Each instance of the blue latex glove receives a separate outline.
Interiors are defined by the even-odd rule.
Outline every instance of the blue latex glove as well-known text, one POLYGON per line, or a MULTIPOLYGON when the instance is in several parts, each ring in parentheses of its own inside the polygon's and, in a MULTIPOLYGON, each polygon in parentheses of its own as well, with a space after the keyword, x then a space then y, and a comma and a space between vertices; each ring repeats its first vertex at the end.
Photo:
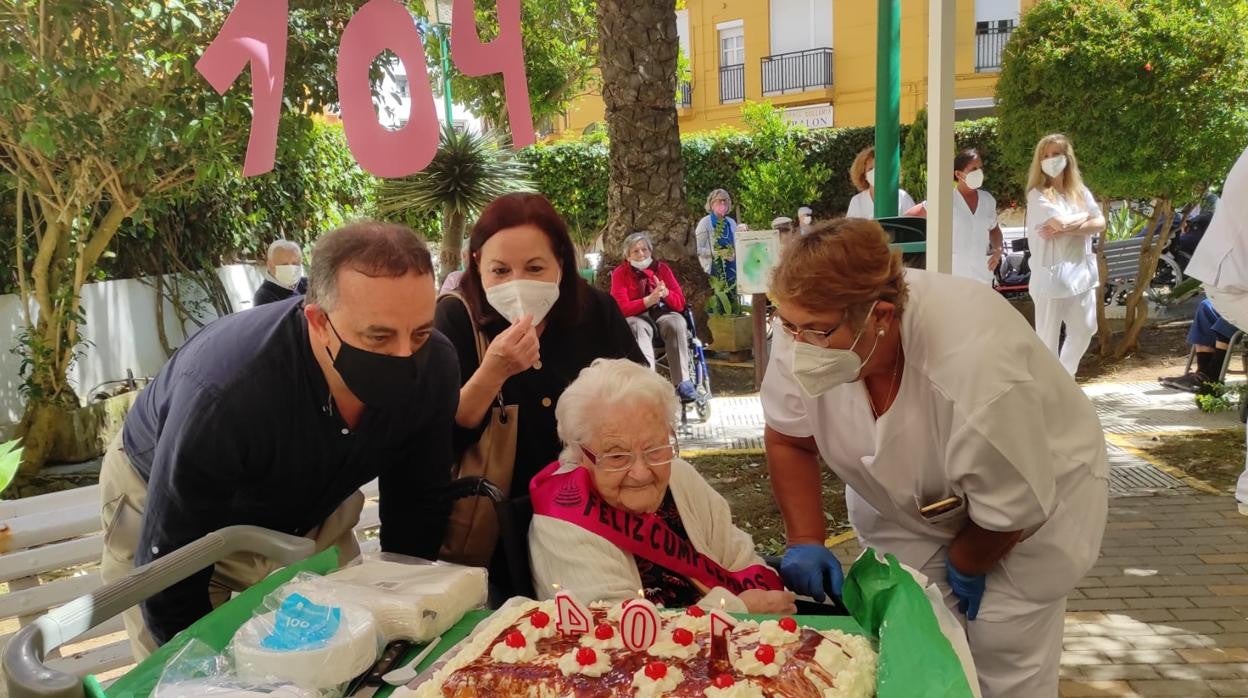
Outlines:
POLYGON ((781 561, 780 574, 787 588, 800 594, 808 596, 821 603, 829 596, 840 597, 844 579, 841 563, 831 551, 821 544, 800 544, 788 547, 781 561))
POLYGON ((986 584, 986 575, 969 575, 957 570, 947 555, 946 559, 947 579, 953 593, 958 600, 958 609, 966 616, 967 620, 972 621, 976 619, 986 584))

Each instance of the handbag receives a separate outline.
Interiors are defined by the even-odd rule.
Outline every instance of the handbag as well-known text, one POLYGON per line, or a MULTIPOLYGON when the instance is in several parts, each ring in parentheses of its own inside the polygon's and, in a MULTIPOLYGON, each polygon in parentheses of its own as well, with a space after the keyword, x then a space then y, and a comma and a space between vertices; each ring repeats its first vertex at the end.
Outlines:
MULTIPOLYGON (((510 491, 514 471, 518 428, 518 405, 506 405, 500 390, 486 416, 487 422, 478 440, 464 452, 457 463, 452 466, 452 480, 471 477, 481 477, 505 493, 510 491)), ((499 522, 493 500, 478 488, 476 493, 456 499, 452 503, 446 532, 439 554, 439 559, 470 566, 487 567, 500 537, 499 522)), ((474 335, 479 364, 484 361, 488 345, 486 337, 477 325, 470 306, 456 290, 443 294, 454 297, 467 308, 474 335)))

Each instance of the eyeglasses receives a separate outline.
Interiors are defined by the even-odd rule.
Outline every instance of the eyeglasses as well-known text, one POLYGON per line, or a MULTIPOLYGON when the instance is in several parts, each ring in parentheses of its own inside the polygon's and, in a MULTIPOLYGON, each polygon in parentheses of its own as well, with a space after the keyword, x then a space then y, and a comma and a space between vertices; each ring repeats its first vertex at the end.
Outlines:
POLYGON ((802 341, 817 347, 827 348, 830 343, 830 337, 842 326, 843 322, 838 324, 830 330, 825 331, 809 329, 803 329, 785 319, 777 311, 771 310, 769 321, 779 328, 795 340, 802 341))
POLYGON ((673 434, 669 439, 667 444, 640 451, 616 451, 600 454, 596 454, 583 445, 579 446, 590 462, 603 471, 613 473, 623 472, 630 469, 638 455, 647 466, 654 469, 669 465, 678 454, 679 445, 677 438, 673 434))

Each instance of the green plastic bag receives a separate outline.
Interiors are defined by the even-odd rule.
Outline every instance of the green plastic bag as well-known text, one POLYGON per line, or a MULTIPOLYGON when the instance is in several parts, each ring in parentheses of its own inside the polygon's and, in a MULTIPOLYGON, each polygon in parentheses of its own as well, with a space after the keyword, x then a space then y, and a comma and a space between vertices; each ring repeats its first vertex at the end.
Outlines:
POLYGON ((89 698, 147 698, 158 682, 167 662, 193 639, 199 640, 217 651, 223 651, 239 628, 252 617, 254 611, 262 605, 265 597, 300 573, 326 574, 338 567, 338 547, 331 547, 313 556, 275 572, 179 633, 145 660, 117 680, 104 691, 93 676, 85 679, 85 690, 89 698))
POLYGON ((883 563, 878 560, 874 549, 868 548, 849 570, 843 590, 843 602, 864 630, 878 640, 877 698, 962 698, 973 695, 957 654, 942 632, 927 596, 911 575, 903 569, 893 555, 887 554, 883 563))

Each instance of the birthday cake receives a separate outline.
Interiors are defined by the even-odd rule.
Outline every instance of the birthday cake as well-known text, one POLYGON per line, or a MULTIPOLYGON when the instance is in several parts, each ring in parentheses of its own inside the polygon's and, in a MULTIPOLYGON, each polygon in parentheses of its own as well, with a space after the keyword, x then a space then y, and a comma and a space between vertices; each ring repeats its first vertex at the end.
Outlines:
POLYGON ((875 695, 876 655, 867 639, 835 631, 820 631, 800 626, 792 617, 760 622, 742 620, 712 636, 711 614, 697 607, 679 611, 659 610, 642 649, 636 646, 637 626, 623 618, 627 605, 593 605, 587 610, 592 617, 588 633, 564 633, 557 628, 554 602, 523 601, 500 609, 425 682, 414 689, 416 698, 474 698, 480 696, 544 698, 635 696, 639 698, 671 697, 748 698, 768 696, 824 698, 868 698, 875 695), (634 640, 626 644, 624 634, 632 634, 634 640))

